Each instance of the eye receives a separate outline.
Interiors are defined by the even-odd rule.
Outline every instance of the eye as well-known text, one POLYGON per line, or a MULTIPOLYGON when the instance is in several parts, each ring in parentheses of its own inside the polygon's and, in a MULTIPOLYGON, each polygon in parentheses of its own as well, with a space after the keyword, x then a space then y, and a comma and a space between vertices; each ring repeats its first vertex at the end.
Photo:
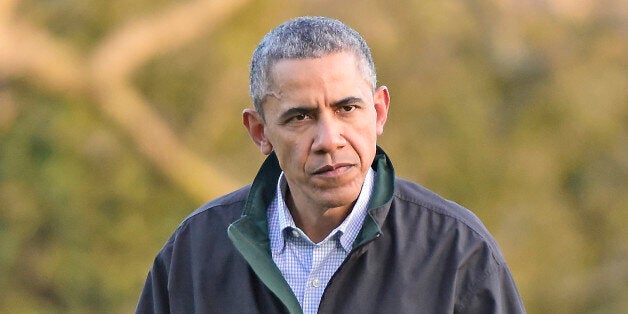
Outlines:
POLYGON ((287 124, 291 123, 302 122, 311 119, 311 115, 307 113, 295 113, 295 114, 286 119, 284 123, 287 124))
POLYGON ((355 105, 347 105, 340 107, 340 111, 343 112, 349 112, 353 111, 358 107, 355 105))

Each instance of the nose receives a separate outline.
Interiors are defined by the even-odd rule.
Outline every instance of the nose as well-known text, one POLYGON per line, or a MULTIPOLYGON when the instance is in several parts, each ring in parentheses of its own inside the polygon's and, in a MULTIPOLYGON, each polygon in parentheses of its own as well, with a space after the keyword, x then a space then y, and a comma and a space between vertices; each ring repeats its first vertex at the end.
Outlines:
POLYGON ((332 117, 322 117, 317 121, 315 137, 312 146, 313 151, 319 153, 327 153, 332 152, 345 146, 347 142, 342 133, 344 131, 341 123, 332 117))

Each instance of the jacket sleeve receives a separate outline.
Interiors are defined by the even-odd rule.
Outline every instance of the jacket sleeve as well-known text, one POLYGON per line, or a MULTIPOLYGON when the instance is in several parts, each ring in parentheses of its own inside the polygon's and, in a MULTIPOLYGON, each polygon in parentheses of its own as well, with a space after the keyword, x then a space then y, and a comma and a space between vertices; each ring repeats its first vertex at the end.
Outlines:
POLYGON ((525 312, 522 300, 510 272, 504 262, 500 264, 494 264, 487 270, 483 274, 476 282, 473 287, 461 302, 457 305, 455 313, 492 313, 496 314, 499 313, 516 314, 525 312))
POLYGON ((136 313, 170 313, 168 285, 168 268, 170 258, 168 256, 168 244, 158 255, 155 259, 152 267, 149 272, 136 309, 136 313))

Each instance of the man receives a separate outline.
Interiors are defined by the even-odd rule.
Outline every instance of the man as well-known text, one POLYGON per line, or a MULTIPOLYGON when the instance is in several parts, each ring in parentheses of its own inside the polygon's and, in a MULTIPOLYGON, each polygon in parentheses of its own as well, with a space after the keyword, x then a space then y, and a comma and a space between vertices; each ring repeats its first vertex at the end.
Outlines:
POLYGON ((243 110, 243 122, 255 144, 268 156, 251 185, 207 203, 185 219, 158 255, 149 274, 136 312, 211 313, 506 313, 524 312, 516 287, 497 245, 479 220, 467 210, 438 196, 417 184, 395 178, 391 162, 376 142, 386 122, 390 99, 386 86, 376 88, 375 69, 368 46, 357 32, 338 21, 319 17, 303 17, 286 22, 267 34, 254 52, 251 67, 251 94, 255 108, 243 110))

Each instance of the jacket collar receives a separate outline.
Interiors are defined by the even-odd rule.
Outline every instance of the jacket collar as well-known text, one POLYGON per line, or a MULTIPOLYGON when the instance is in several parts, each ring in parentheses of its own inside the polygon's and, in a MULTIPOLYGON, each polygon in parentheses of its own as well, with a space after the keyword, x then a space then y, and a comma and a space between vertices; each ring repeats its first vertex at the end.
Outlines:
MULTIPOLYGON (((277 182, 282 171, 275 153, 273 151, 266 159, 260 168, 254 180, 247 199, 242 215, 251 217, 261 229, 267 230, 267 209, 274 198, 276 191, 277 182)), ((375 178, 373 194, 368 206, 369 212, 389 202, 392 197, 394 189, 394 169, 390 160, 384 151, 377 145, 375 159, 371 166, 377 173, 375 178)), ((378 223, 383 222, 378 219, 378 223)))
MULTIPOLYGON (((301 313, 301 308, 291 289, 272 260, 268 232, 267 209, 275 194, 278 179, 282 171, 274 151, 266 158, 254 180, 244 207, 242 217, 228 227, 228 236, 236 248, 243 256, 260 279, 281 300, 291 313, 301 313)), ((394 189, 394 169, 386 153, 378 146, 376 150, 376 155, 371 167, 376 171, 373 193, 368 206, 368 214, 365 219, 363 226, 353 244, 354 249, 373 239, 381 234, 381 227, 388 212, 394 189)))

